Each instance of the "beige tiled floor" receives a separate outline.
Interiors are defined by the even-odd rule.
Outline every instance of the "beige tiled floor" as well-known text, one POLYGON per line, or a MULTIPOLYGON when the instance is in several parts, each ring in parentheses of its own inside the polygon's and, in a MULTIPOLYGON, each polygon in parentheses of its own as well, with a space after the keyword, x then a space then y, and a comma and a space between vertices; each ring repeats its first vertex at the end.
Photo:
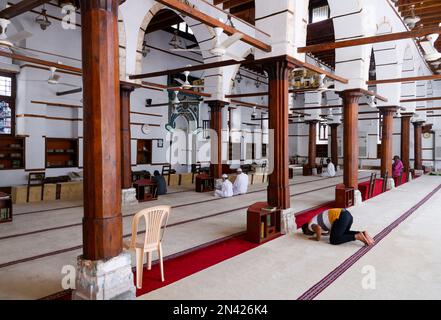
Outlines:
MULTIPOLYGON (((310 241, 299 232, 284 236, 183 279, 170 285, 144 295, 139 299, 265 299, 296 299, 363 246, 360 242, 353 242, 338 246, 328 244, 326 238, 320 242, 310 241)), ((441 299, 441 255, 439 244, 441 240, 439 210, 441 203, 441 190, 373 248, 316 298, 321 299, 441 299), (376 289, 366 289, 361 285, 366 274, 362 273, 364 266, 374 267, 376 289)), ((354 217, 354 229, 367 230, 374 236, 416 204, 441 183, 441 178, 426 176, 370 200, 358 207, 349 209, 354 217)))
MULTIPOLYGON (((76 257, 81 254, 81 249, 75 248, 82 245, 81 232, 81 221, 83 210, 80 202, 49 202, 44 203, 20 205, 14 208, 16 214, 13 223, 0 226, 0 299, 36 299, 61 291, 62 267, 66 265, 75 265, 76 257)), ((132 214, 145 207, 154 205, 167 204, 174 206, 164 242, 165 255, 172 254, 246 230, 246 207, 255 202, 266 200, 266 189, 264 185, 252 185, 248 195, 226 199, 218 199, 213 201, 214 197, 210 194, 199 194, 192 192, 173 193, 162 197, 158 201, 140 204, 123 209, 124 218, 123 223, 124 234, 130 234, 132 214), (207 217, 218 213, 223 213, 212 217, 207 217), (187 223, 174 225, 181 222, 187 223)), ((292 206, 297 212, 333 200, 334 196, 334 185, 341 182, 341 177, 326 179, 315 177, 295 176, 291 186, 292 206)), ((368 172, 360 175, 367 176, 368 172)))

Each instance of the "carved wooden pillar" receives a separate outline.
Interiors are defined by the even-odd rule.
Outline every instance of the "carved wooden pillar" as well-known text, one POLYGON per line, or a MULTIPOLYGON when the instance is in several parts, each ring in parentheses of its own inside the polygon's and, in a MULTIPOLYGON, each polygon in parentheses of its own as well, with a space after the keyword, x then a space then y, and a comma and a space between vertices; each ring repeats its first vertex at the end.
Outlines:
POLYGON ((294 66, 286 56, 273 58, 275 59, 263 66, 268 73, 269 79, 269 120, 270 138, 270 154, 270 163, 272 161, 270 168, 272 171, 269 177, 268 196, 268 201, 269 205, 283 209, 290 208, 289 175, 289 161, 288 138, 289 134, 288 117, 289 117, 288 110, 289 100, 288 95, 288 80, 289 72, 294 66))
POLYGON ((358 113, 359 107, 358 103, 360 98, 365 94, 359 89, 352 89, 341 92, 341 96, 343 100, 343 111, 344 143, 344 184, 346 188, 351 188, 358 189, 359 144, 358 137, 358 113))
POLYGON ((214 178, 221 178, 222 174, 222 129, 223 124, 222 117, 222 108, 229 103, 217 100, 215 101, 209 101, 207 102, 210 108, 211 112, 210 129, 211 127, 212 132, 216 134, 216 137, 211 136, 211 172, 214 178))
POLYGON ((119 255, 122 251, 121 180, 121 132, 119 79, 118 36, 118 0, 81 0, 82 24, 82 53, 84 100, 84 205, 83 232, 83 258, 89 260, 99 260, 108 259, 119 255))
POLYGON ((308 159, 308 165, 311 169, 316 167, 317 143, 316 145, 317 138, 317 125, 318 121, 316 120, 305 122, 309 124, 309 138, 308 159))
POLYGON ((124 82, 120 82, 120 93, 121 115, 121 177, 122 189, 127 189, 131 188, 132 183, 132 179, 131 158, 131 141, 130 118, 130 97, 136 86, 133 84, 124 82))
POLYGON ((417 170, 422 170, 422 127, 424 123, 425 122, 419 121, 417 122, 413 122, 414 128, 414 169, 417 170))
POLYGON ((393 137, 393 116, 397 109, 396 107, 379 107, 383 119, 382 124, 382 131, 381 154, 381 175, 384 177, 388 172, 388 177, 392 177, 392 160, 393 154, 392 156, 393 149, 392 151, 393 137))
POLYGON ((340 124, 338 123, 331 123, 333 124, 329 124, 329 125, 331 129, 331 160, 332 162, 335 166, 336 169, 338 165, 338 128, 340 124))
POLYGON ((410 134, 410 121, 413 114, 412 113, 406 114, 401 114, 401 159, 403 163, 404 169, 405 171, 410 169, 410 154, 409 150, 410 134))

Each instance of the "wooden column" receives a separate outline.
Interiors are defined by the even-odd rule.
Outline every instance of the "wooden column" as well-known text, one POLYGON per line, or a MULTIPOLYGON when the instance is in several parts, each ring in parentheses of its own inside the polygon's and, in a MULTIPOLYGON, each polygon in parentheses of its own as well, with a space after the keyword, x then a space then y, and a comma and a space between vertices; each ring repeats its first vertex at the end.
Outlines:
POLYGON ((216 135, 216 137, 211 136, 211 172, 214 178, 221 178, 222 174, 222 131, 223 127, 222 114, 222 108, 229 103, 222 101, 216 100, 214 101, 209 101, 207 102, 210 108, 211 112, 210 128, 216 135))
POLYGON ((317 139, 317 125, 318 121, 317 120, 313 120, 311 121, 305 121, 309 126, 309 137, 308 158, 308 165, 311 169, 316 167, 316 163, 317 145, 316 143, 317 139))
POLYGON ((335 166, 336 169, 338 165, 338 128, 340 124, 338 123, 331 123, 333 124, 329 124, 329 125, 331 129, 331 160, 332 162, 335 166))
POLYGON ((401 114, 401 159, 403 163, 405 171, 410 169, 410 154, 409 150, 410 134, 410 121, 413 114, 412 113, 406 114, 408 113, 404 114, 401 114))
POLYGON ((360 89, 352 89, 341 92, 340 94, 343 100, 343 108, 344 146, 344 184, 346 188, 351 188, 358 189, 359 144, 358 137, 358 113, 359 107, 358 103, 363 94, 360 89))
POLYGON ((84 205, 83 232, 83 259, 95 261, 115 257, 122 252, 121 180, 121 136, 119 78, 118 37, 118 0, 81 0, 82 26, 82 49, 84 116, 84 205))
POLYGON ((422 170, 422 127, 424 123, 425 122, 419 121, 417 122, 413 122, 414 128, 414 169, 417 170, 422 170))
POLYGON ((384 177, 387 171, 388 177, 392 177, 392 160, 393 154, 392 156, 393 149, 392 151, 393 141, 393 116, 397 109, 397 107, 379 107, 382 117, 382 131, 381 154, 381 175, 384 177))
POLYGON ((131 145, 130 110, 130 97, 136 86, 133 84, 124 82, 120 82, 120 86, 121 124, 121 185, 122 189, 130 189, 132 185, 131 152, 131 145))
POLYGON ((289 72, 294 66, 289 60, 287 56, 277 57, 270 63, 263 65, 268 74, 269 80, 269 122, 270 144, 270 168, 272 171, 269 177, 268 194, 268 204, 281 209, 285 209, 290 208, 289 175, 289 161, 288 138, 289 134, 288 117, 288 107, 289 103, 288 99, 288 80, 289 72))

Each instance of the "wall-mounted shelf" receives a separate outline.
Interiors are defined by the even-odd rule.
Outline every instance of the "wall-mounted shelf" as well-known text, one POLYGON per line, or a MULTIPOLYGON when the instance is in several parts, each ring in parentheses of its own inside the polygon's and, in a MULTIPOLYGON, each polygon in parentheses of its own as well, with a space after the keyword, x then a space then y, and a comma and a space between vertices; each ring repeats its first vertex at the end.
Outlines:
POLYGON ((0 137, 0 170, 9 170, 24 169, 25 163, 25 137, 0 137))
POLYGON ((150 164, 152 161, 152 140, 137 140, 137 163, 138 165, 143 164, 150 164))
POLYGON ((61 168, 78 167, 78 140, 76 139, 50 138, 46 138, 46 168, 61 168))

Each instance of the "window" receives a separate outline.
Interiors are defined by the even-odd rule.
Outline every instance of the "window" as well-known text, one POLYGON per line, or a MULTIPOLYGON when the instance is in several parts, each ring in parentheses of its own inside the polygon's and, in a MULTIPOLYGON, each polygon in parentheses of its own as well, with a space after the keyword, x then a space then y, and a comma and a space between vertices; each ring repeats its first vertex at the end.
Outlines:
POLYGON ((15 75, 3 74, 0 73, 0 135, 13 135, 15 130, 14 126, 15 124, 15 75))
POLYGON ((231 143, 230 141, 229 146, 229 159, 230 161, 239 160, 240 162, 241 158, 241 144, 239 143, 231 143))
POLYGON ((11 97, 12 93, 12 78, 10 77, 0 76, 0 95, 3 96, 11 97))
POLYGON ((317 145, 316 146, 316 156, 320 158, 328 158, 328 145, 326 144, 319 144, 317 145))
POLYGON ((246 158, 243 160, 254 160, 255 158, 255 144, 253 143, 247 143, 246 146, 246 158))
POLYGON ((266 144, 262 144, 262 153, 261 151, 262 155, 262 158, 266 158, 267 156, 267 151, 268 151, 267 149, 268 145, 266 144))
POLYGON ((186 33, 192 35, 194 34, 192 30, 190 28, 185 22, 181 22, 181 23, 174 25, 171 26, 172 28, 180 31, 184 33, 186 33))
POLYGON ((311 9, 310 16, 310 23, 314 23, 322 21, 329 19, 330 15, 329 5, 325 5, 323 6, 316 7, 311 9))
POLYGON ((328 130, 329 128, 327 124, 324 124, 318 123, 318 129, 319 127, 318 133, 319 131, 318 139, 317 143, 321 144, 324 143, 328 144, 328 130))
POLYGON ((210 137, 210 120, 204 120, 202 121, 203 137, 205 139, 209 139, 210 137))

